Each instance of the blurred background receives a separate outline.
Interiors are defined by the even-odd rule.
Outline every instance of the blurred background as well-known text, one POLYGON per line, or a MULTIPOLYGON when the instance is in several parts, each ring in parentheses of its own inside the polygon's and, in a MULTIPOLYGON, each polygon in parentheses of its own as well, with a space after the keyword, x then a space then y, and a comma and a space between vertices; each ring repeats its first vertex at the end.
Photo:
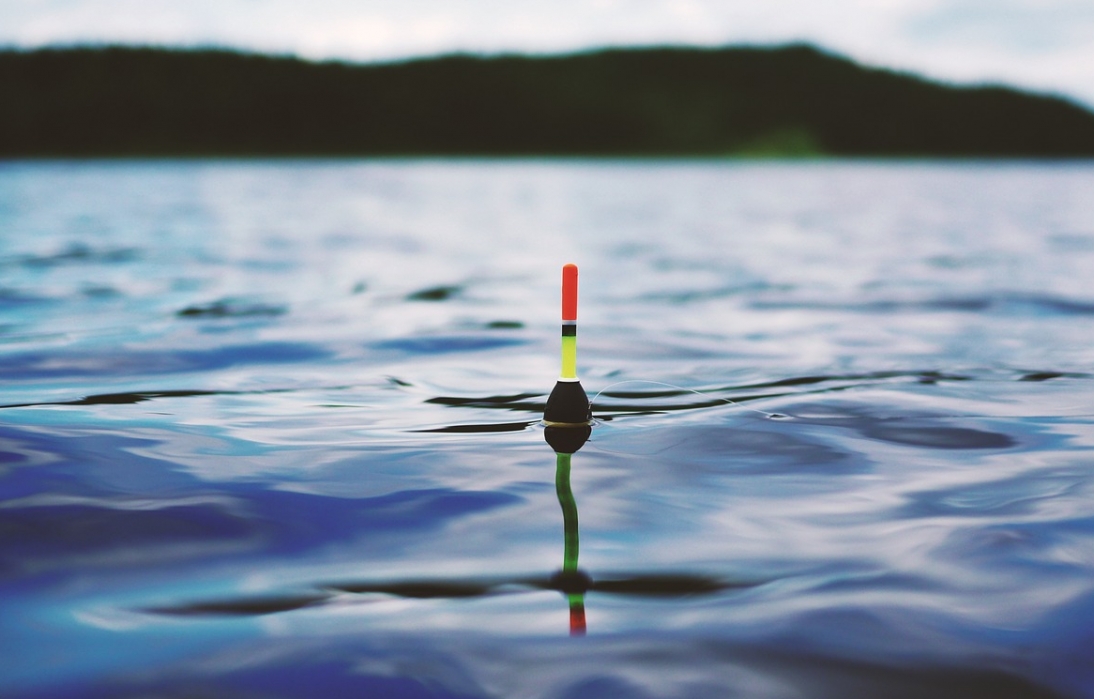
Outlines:
POLYGON ((101 0, 8 0, 0 10, 0 43, 20 48, 91 43, 221 47, 322 60, 377 61, 461 52, 561 53, 609 46, 767 44, 808 42, 871 65, 915 72, 935 79, 966 82, 998 82, 1067 96, 1089 105, 1094 103, 1094 7, 1082 0, 833 0, 823 3, 787 0, 759 3, 706 0, 603 0, 542 3, 483 0, 380 2, 266 0, 262 2, 197 0, 193 2, 101 0))
POLYGON ((841 0, 825 3, 590 0, 582 3, 4 0, 0 5, 0 626, 0 696, 16 698, 379 696, 413 698, 1094 698, 1094 282, 1094 5, 1070 0, 841 0), (571 456, 553 453, 540 419, 559 370, 559 268, 580 266, 579 375, 593 405, 591 439, 571 456))
POLYGON ((0 76, 10 105, 0 117, 0 155, 341 155, 484 154, 651 155, 1088 156, 1094 153, 1092 14, 1090 4, 1073 0, 978 2, 731 3, 687 1, 562 3, 548 6, 498 2, 365 4, 328 1, 307 5, 273 2, 186 3, 13 0, 0 10, 0 76))

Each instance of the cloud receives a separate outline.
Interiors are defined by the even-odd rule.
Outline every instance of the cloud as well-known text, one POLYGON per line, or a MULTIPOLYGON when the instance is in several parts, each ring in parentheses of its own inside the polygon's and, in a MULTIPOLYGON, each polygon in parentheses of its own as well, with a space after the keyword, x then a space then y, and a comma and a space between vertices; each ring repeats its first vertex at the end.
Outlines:
POLYGON ((549 3, 524 0, 404 0, 384 2, 353 0, 146 0, 6 0, 0 7, 0 41, 24 47, 58 43, 109 42, 175 45, 215 45, 323 59, 377 60, 458 51, 487 52, 558 52, 608 45, 767 43, 809 41, 872 64, 921 72, 933 77, 961 81, 1001 81, 1035 89, 1067 93, 1094 105, 1094 5, 1090 0, 794 0, 747 2, 728 0, 555 0, 549 3))
POLYGON ((952 0, 914 18, 904 29, 909 38, 929 44, 961 44, 981 47, 1009 53, 1038 54, 1089 46, 1094 40, 1094 4, 1086 0, 952 0))

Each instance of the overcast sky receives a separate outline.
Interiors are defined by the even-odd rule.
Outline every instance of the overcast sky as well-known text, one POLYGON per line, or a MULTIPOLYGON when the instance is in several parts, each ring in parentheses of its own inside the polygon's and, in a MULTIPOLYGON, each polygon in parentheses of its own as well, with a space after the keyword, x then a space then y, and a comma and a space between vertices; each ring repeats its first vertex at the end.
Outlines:
POLYGON ((804 40, 870 64, 898 68, 957 82, 1000 82, 1041 91, 1061 93, 1094 106, 1094 0, 695 0, 272 0, 0 0, 0 44, 24 47, 91 42, 173 45, 215 45, 323 59, 377 60, 458 51, 489 52, 555 52, 609 45, 776 43, 804 40))

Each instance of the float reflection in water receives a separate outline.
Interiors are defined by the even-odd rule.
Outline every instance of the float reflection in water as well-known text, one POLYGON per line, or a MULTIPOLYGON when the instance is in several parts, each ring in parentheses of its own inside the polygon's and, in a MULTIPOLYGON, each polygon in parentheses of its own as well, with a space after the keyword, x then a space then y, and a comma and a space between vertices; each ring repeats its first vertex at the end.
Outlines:
POLYGON ((551 579, 552 586, 567 595, 570 609, 570 631, 572 635, 583 635, 586 631, 584 596, 592 581, 578 569, 579 540, 577 507, 570 484, 571 456, 585 444, 591 433, 591 405, 577 375, 576 362, 578 270, 575 264, 565 264, 562 271, 562 308, 561 367, 560 376, 548 399, 544 413, 545 439, 556 453, 556 490, 564 520, 564 561, 562 570, 551 579))
POLYGON ((545 439, 556 451, 556 491, 563 515, 564 531, 564 556, 562 569, 551 578, 551 586, 567 596, 570 612, 570 635, 584 635, 586 631, 584 600, 585 594, 592 584, 591 578, 578 568, 579 546, 579 526, 577 505, 570 484, 571 457, 587 440, 591 433, 591 427, 587 425, 583 427, 562 427, 548 426, 545 431, 545 439))

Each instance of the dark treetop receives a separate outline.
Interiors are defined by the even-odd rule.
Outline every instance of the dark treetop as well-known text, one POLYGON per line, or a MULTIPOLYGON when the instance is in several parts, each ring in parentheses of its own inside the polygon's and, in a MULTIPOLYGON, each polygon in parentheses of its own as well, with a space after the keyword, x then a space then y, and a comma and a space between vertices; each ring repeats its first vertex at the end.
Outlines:
POLYGON ((867 68, 807 46, 798 45, 775 48, 676 48, 616 49, 561 56, 450 56, 387 64, 319 63, 222 51, 127 48, 84 48, 0 52, 0 157, 211 155, 773 155, 1075 157, 1094 156, 1094 114, 1064 99, 1027 94, 1003 87, 954 87, 891 71, 867 68))

